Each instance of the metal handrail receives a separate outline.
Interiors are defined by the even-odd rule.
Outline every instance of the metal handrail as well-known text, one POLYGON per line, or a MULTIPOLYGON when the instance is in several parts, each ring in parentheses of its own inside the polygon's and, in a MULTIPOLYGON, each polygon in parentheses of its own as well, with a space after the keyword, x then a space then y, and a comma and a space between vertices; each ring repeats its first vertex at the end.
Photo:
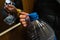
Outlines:
POLYGON ((0 37, 1 36, 5 34, 15 28, 19 26, 20 25, 22 24, 20 23, 17 24, 11 27, 0 33, 0 37))

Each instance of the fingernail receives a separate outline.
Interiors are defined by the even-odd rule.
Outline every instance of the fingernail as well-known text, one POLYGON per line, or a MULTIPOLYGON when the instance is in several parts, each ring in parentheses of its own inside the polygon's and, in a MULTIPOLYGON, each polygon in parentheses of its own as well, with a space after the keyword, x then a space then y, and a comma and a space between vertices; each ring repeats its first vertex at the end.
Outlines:
POLYGON ((21 23, 23 21, 24 23, 25 19, 20 19, 21 23))
POLYGON ((22 26, 26 27, 28 25, 25 24, 22 26))
POLYGON ((26 22, 22 22, 22 24, 26 24, 26 22))
POLYGON ((8 5, 4 6, 7 7, 7 6, 8 5))

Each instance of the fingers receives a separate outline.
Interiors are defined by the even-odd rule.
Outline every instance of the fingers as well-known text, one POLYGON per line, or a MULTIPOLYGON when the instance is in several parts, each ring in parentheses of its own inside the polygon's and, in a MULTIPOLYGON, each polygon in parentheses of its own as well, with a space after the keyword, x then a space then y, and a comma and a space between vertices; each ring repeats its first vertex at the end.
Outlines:
POLYGON ((11 5, 5 5, 4 9, 5 8, 15 8, 15 6, 11 5))
POLYGON ((27 23, 25 19, 20 19, 20 21, 25 28, 27 25, 27 23))
POLYGON ((19 15, 20 21, 25 28, 27 25, 28 25, 26 19, 30 18, 29 17, 28 15, 27 17, 28 13, 22 12, 20 12, 20 17, 19 15))
POLYGON ((27 20, 24 19, 20 19, 21 22, 25 22, 27 20))
POLYGON ((8 7, 8 5, 7 5, 3 8, 8 12, 9 12, 8 7))
POLYGON ((28 15, 28 13, 24 12, 20 12, 20 14, 24 15, 28 15))
POLYGON ((21 15, 18 17, 22 18, 26 18, 28 16, 26 15, 21 15))
POLYGON ((21 23, 23 24, 22 25, 25 27, 27 26, 27 22, 25 21, 21 23))
POLYGON ((25 28, 27 25, 27 21, 24 19, 20 19, 20 21, 25 28))
POLYGON ((4 9, 5 7, 5 10, 9 12, 9 11, 13 11, 17 8, 15 6, 11 5, 5 5, 4 9))

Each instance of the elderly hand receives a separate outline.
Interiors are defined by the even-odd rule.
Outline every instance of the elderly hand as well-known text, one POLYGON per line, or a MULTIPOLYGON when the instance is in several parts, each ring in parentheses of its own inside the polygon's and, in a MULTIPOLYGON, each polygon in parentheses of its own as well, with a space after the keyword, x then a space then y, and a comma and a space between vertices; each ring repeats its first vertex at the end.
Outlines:
POLYGON ((28 24, 26 19, 29 19, 28 13, 24 12, 20 12, 20 17, 19 15, 20 21, 25 28, 28 24))

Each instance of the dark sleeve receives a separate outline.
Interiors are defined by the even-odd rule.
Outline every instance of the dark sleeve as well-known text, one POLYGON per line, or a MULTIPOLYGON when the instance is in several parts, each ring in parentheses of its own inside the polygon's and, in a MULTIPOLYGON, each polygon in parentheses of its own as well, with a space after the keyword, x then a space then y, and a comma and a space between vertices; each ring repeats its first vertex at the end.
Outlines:
MULTIPOLYGON (((38 13, 40 17, 41 18, 47 22, 48 22, 55 30, 56 26, 60 26, 59 25, 60 20, 59 22, 60 19, 59 18, 60 14, 59 16, 60 10, 59 12, 60 6, 60 4, 55 0, 35 0, 34 11, 38 12, 38 13)), ((60 27, 56 28, 58 29, 60 27)))
POLYGON ((15 6, 20 9, 23 9, 22 2, 22 0, 14 0, 15 6))

